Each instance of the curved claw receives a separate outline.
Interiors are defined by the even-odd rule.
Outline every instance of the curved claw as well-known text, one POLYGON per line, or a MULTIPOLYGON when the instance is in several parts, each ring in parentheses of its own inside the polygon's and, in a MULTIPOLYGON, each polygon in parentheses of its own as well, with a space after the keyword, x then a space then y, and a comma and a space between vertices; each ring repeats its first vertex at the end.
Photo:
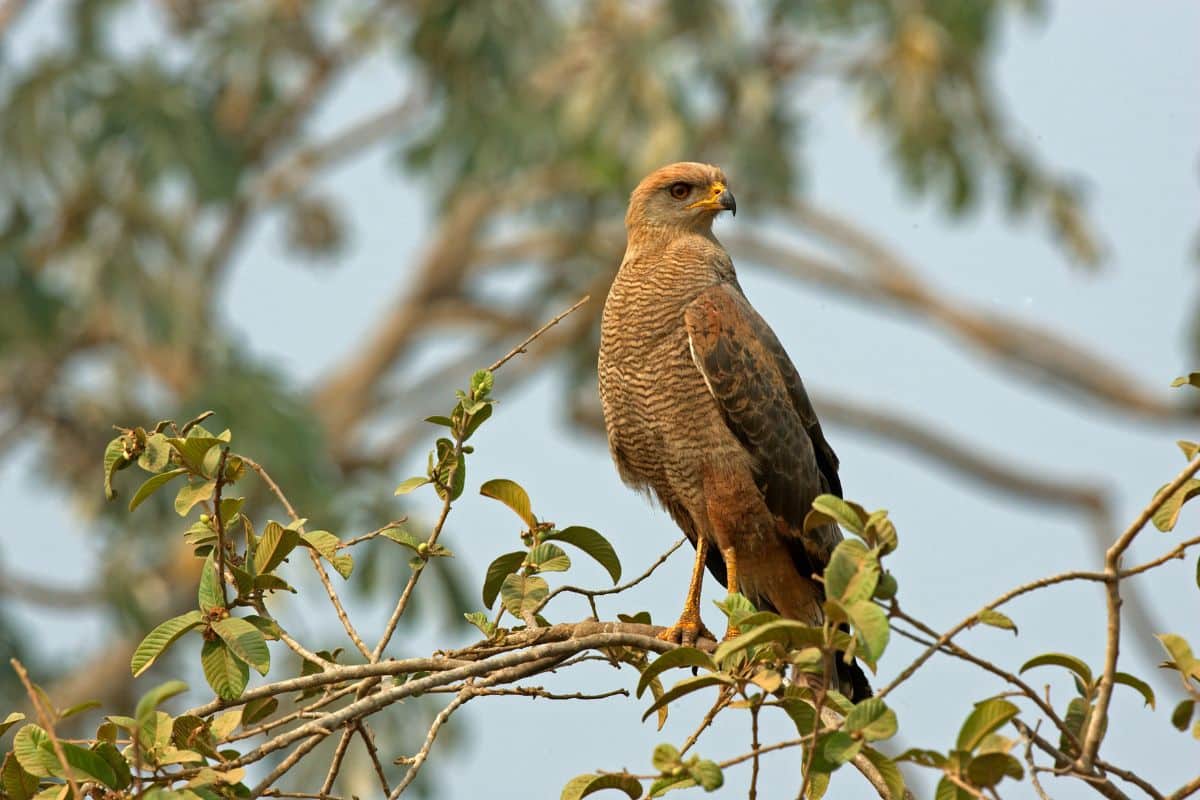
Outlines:
POLYGON ((703 624, 698 615, 691 617, 685 613, 676 624, 671 626, 658 634, 655 638, 689 647, 694 646, 699 638, 707 638, 716 642, 716 638, 703 624))

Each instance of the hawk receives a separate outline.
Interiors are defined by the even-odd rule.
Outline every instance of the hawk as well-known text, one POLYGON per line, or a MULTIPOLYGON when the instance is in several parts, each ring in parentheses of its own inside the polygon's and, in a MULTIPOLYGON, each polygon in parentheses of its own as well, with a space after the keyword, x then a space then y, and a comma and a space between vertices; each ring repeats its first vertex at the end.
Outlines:
MULTIPOLYGON (((598 367, 600 392, 611 455, 624 482, 655 497, 696 547, 696 558, 681 618, 661 636, 690 645, 705 631, 698 610, 704 566, 732 593, 740 592, 759 608, 810 624, 822 622, 823 589, 817 580, 842 536, 836 525, 827 524, 805 533, 802 524, 814 498, 823 493, 841 494, 837 457, 826 440, 798 372, 770 327, 748 302, 738 282, 733 262, 710 228, 717 213, 737 211, 723 171, 712 165, 688 162, 669 165, 649 174, 632 193, 626 217, 627 249, 604 306, 598 367)), ((839 685, 856 700, 871 693, 861 669, 839 662, 839 685)))

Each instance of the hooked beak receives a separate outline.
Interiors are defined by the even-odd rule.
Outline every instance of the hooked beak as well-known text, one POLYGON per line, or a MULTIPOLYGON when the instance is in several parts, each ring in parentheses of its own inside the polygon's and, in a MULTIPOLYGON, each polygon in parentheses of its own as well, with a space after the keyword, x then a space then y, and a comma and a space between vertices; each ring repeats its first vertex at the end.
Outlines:
POLYGON ((737 206, 735 197, 726 187, 720 194, 717 199, 722 208, 730 211, 736 217, 737 206))
POLYGON ((729 210, 736 216, 736 201, 733 195, 721 181, 715 181, 710 185, 708 197, 691 204, 688 208, 700 208, 717 212, 724 210, 729 210))

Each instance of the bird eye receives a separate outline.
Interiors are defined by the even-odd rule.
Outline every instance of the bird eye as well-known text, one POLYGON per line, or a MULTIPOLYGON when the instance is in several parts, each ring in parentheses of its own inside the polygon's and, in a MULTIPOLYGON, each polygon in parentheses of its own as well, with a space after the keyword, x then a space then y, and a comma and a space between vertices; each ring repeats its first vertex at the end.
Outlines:
POLYGON ((687 197, 691 190, 691 186, 684 182, 677 182, 670 186, 669 191, 672 197, 681 200, 687 197))

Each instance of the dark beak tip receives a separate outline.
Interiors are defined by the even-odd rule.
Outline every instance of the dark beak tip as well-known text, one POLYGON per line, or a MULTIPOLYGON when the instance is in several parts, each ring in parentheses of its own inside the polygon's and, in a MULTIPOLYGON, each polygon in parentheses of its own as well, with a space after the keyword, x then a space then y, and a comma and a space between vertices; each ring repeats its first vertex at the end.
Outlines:
POLYGON ((731 192, 726 190, 721 194, 719 199, 722 207, 730 211, 736 217, 737 207, 736 200, 731 192))

